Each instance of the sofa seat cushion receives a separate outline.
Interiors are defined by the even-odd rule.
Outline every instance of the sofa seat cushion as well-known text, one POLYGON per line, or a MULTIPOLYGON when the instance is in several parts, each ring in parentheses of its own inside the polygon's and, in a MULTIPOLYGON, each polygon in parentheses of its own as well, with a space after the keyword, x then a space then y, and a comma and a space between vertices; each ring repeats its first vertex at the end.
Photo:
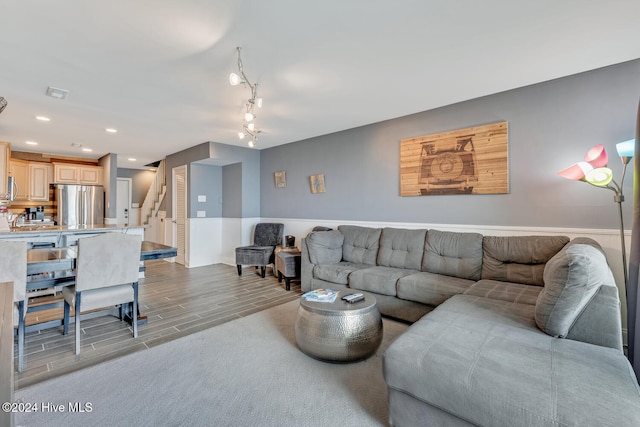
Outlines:
POLYGON ((313 267, 313 277, 325 281, 344 285, 348 285, 348 278, 351 273, 359 269, 370 268, 370 266, 361 264, 357 264, 346 262, 340 262, 335 264, 321 265, 317 265, 313 267))
POLYGON ((494 280, 544 286, 543 273, 546 262, 562 249, 570 240, 565 236, 483 236, 483 250, 482 279, 494 280))
POLYGON ((521 304, 535 305, 538 297, 543 288, 538 286, 529 285, 491 280, 480 280, 474 284, 464 292, 465 295, 480 296, 509 302, 513 302, 521 304))
POLYGON ((397 294, 396 287, 398 279, 411 274, 418 273, 414 270, 400 269, 388 267, 376 266, 352 272, 349 276, 349 287, 355 289, 373 292, 378 294, 394 296, 397 294))
POLYGON ((483 240, 483 235, 476 233, 449 232, 436 230, 428 230, 421 269, 424 271, 472 280, 479 280, 481 276, 483 252, 482 244, 483 240))
POLYGON ((384 376, 389 387, 476 425, 497 426, 612 426, 635 425, 640 418, 640 396, 635 375, 621 351, 571 340, 550 337, 536 327, 533 318, 534 306, 466 295, 455 295, 414 324, 391 344, 384 354, 384 376))
POLYGON ((462 293, 475 283, 474 281, 465 279, 426 272, 418 272, 399 279, 397 285, 397 297, 403 299, 422 303, 435 306, 440 304, 452 296, 458 294, 462 293))

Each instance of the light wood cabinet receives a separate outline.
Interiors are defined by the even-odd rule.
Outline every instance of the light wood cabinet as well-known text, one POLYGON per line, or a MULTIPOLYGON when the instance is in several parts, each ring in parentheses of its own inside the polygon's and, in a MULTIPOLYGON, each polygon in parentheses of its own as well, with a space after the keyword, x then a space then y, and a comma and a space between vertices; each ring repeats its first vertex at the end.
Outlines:
POLYGON ((9 190, 7 187, 7 180, 9 168, 10 148, 10 144, 6 142, 0 142, 0 195, 6 194, 9 190))
POLYGON ((80 166, 79 169, 79 184, 96 185, 103 185, 103 167, 99 166, 94 167, 80 166))
POLYGON ((17 187, 17 194, 14 201, 29 201, 29 163, 25 161, 17 160, 10 160, 9 165, 9 175, 12 176, 17 187))
POLYGON ((54 183, 71 184, 77 184, 79 181, 78 168, 76 165, 60 164, 54 163, 54 183))
POLYGON ((30 162, 12 159, 9 163, 9 175, 13 177, 18 188, 18 193, 15 199, 17 201, 49 201, 49 185, 51 182, 52 170, 52 166, 46 163, 30 162))
POLYGON ((29 200, 36 201, 49 201, 49 188, 52 177, 52 167, 50 164, 40 163, 29 163, 29 200))
POLYGON ((103 185, 103 166, 90 166, 59 163, 54 163, 53 166, 54 182, 62 184, 75 184, 98 185, 103 185))

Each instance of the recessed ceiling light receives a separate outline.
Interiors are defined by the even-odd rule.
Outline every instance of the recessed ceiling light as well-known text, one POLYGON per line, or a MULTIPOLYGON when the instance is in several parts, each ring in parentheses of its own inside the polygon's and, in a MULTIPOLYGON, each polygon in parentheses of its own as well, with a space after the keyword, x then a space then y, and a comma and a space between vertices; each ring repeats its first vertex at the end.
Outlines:
POLYGON ((65 99, 69 92, 68 90, 57 88, 52 87, 48 87, 46 93, 46 95, 57 99, 65 99))
POLYGON ((128 161, 132 161, 132 162, 137 160, 134 158, 128 158, 128 161))
POLYGON ((45 116, 35 116, 36 119, 40 121, 49 122, 50 120, 50 118, 45 116))
POLYGON ((26 141, 26 144, 31 145, 38 145, 38 143, 34 141, 26 141))
POLYGON ((105 131, 109 133, 117 133, 117 129, 111 128, 105 128, 105 131))
POLYGON ((92 152, 93 150, 90 148, 82 148, 82 151, 88 152, 92 152))

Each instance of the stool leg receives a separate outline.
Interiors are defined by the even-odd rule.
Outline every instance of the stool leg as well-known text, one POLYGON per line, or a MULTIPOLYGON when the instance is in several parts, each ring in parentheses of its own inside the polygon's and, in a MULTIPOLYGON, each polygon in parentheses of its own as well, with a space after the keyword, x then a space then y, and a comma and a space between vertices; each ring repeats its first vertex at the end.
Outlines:
POLYGON ((237 265, 237 271, 239 276, 243 275, 242 274, 242 267, 241 265, 237 265))
POLYGON ((291 279, 289 277, 285 277, 285 287, 286 291, 290 291, 290 283, 291 279))
POLYGON ((281 272, 279 270, 278 273, 278 282, 281 283, 283 278, 283 276, 281 272))

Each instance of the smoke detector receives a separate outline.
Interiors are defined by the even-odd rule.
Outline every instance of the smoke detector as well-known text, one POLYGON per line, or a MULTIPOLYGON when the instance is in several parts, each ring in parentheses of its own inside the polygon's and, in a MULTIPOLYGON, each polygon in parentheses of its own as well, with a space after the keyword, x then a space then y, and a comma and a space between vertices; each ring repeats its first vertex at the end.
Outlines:
POLYGON ((48 87, 46 93, 46 95, 57 99, 65 99, 69 92, 68 90, 60 89, 61 88, 48 87))

